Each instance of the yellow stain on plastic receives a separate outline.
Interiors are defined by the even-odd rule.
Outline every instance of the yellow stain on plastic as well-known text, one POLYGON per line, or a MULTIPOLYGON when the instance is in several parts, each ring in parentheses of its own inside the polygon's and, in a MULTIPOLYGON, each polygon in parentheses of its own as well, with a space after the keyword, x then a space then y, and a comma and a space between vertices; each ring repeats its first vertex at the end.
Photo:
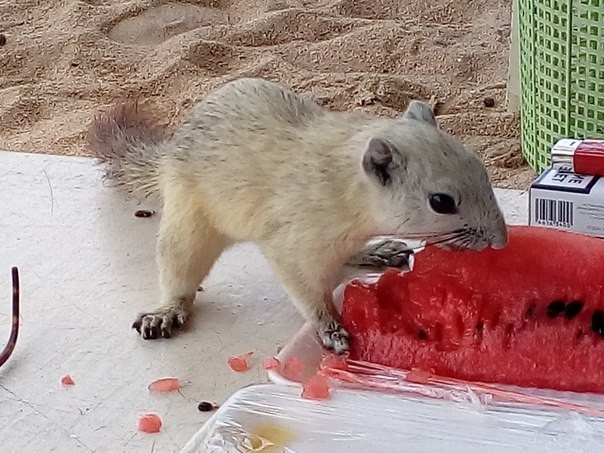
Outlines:
POLYGON ((263 424, 255 427, 246 440, 244 447, 249 448, 248 452, 277 453, 283 453, 285 448, 286 444, 294 439, 294 431, 276 424, 263 424))

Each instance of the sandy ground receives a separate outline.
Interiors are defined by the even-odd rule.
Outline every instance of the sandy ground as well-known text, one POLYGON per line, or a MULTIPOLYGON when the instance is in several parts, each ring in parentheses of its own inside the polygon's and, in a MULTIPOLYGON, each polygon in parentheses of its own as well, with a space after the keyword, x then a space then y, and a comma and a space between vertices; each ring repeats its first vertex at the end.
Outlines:
POLYGON ((526 188, 534 175, 520 155, 518 117, 505 111, 505 97, 510 28, 511 0, 237 0, 209 0, 182 2, 142 0, 121 1, 101 0, 21 0, 17 2, 0 2, 0 31, 7 40, 0 39, 0 149, 73 155, 87 155, 83 135, 93 115, 116 101, 131 97, 143 98, 158 109, 169 127, 176 126, 184 110, 207 91, 240 76, 260 76, 286 83, 332 110, 361 109, 390 117, 402 111, 411 97, 434 101, 440 124, 481 154, 497 187, 526 188))

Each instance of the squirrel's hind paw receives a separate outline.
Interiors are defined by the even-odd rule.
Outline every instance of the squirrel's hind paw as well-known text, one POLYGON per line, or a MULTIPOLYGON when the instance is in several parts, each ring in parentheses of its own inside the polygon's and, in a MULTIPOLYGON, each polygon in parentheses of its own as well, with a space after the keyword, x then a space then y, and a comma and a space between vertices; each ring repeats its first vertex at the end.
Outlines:
POLYGON ((167 307, 165 308, 159 308, 154 311, 139 314, 137 318, 132 325, 132 328, 137 330, 144 340, 152 339, 156 339, 161 337, 166 338, 171 338, 174 329, 182 329, 188 317, 188 312, 182 307, 167 307))

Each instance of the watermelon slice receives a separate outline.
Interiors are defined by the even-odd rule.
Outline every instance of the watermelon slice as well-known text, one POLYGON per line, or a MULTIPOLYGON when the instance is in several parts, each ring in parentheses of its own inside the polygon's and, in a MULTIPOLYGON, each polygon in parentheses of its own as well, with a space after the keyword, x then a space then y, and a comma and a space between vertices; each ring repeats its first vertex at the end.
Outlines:
POLYGON ((441 376, 471 381, 584 392, 604 393, 604 240, 548 228, 515 226, 510 228, 508 246, 501 250, 451 252, 436 248, 429 248, 417 254, 414 271, 410 273, 385 272, 375 284, 351 283, 345 289, 343 308, 343 324, 352 336, 350 358, 408 370, 421 370, 441 376))

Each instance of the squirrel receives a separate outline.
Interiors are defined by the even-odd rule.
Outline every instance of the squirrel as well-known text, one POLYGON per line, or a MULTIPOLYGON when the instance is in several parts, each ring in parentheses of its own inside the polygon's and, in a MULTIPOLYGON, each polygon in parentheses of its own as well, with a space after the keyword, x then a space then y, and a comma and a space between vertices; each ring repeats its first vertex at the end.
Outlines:
POLYGON ((507 227, 482 160, 451 135, 441 130, 429 104, 412 99, 403 114, 395 118, 385 118, 358 111, 331 111, 279 83, 260 78, 245 77, 228 82, 203 97, 186 112, 180 126, 170 135, 136 101, 119 103, 94 118, 87 134, 91 153, 106 170, 104 178, 133 195, 158 199, 162 204, 156 253, 159 272, 160 304, 147 312, 139 313, 132 326, 144 339, 171 338, 174 329, 182 328, 189 317, 198 288, 224 250, 241 241, 256 243, 301 315, 314 326, 324 348, 339 354, 349 351, 349 338, 331 296, 349 269, 404 265, 405 245, 401 238, 414 239, 449 249, 503 248, 508 242, 507 227), (376 237, 385 238, 371 245, 368 241, 376 237))

